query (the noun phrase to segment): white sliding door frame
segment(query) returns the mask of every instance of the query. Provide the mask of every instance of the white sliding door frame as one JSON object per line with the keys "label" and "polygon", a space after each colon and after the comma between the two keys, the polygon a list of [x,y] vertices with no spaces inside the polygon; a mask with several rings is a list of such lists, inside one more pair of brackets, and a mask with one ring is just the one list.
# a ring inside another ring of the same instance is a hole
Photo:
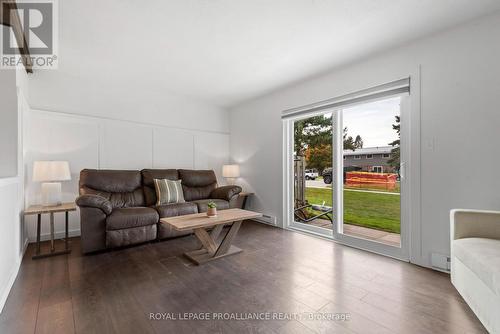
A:
{"label": "white sliding door frame", "polygon": [[296,108],[301,111],[299,115],[295,110],[291,115],[283,117],[283,165],[284,169],[283,180],[283,228],[297,230],[329,238],[337,242],[402,260],[418,264],[422,263],[421,253],[420,190],[420,67],[410,76],[410,94],[402,92],[392,96],[401,96],[401,161],[402,165],[401,190],[401,247],[394,247],[370,240],[358,238],[343,234],[343,179],[343,150],[334,149],[332,166],[334,171],[332,186],[333,205],[333,231],[301,223],[295,222],[294,217],[294,173],[293,168],[294,128],[294,121],[300,119],[332,112],[333,137],[331,146],[334,148],[343,143],[342,130],[342,109],[355,105],[388,98],[390,96],[376,97],[372,100],[366,99],[352,105],[329,109],[325,108],[320,109],[315,107],[308,112],[306,107]]}
{"label": "white sliding door frame", "polygon": [[284,174],[283,185],[284,202],[283,209],[284,207],[283,216],[285,221],[284,228],[295,230],[304,231],[316,235],[329,238],[333,238],[333,230],[302,223],[295,221],[294,216],[294,159],[293,155],[294,141],[294,122],[301,119],[326,114],[332,112],[333,114],[333,110],[323,110],[321,111],[316,111],[287,119],[283,121],[283,134],[284,148],[283,155]]}
{"label": "white sliding door frame", "polygon": [[409,151],[410,148],[408,135],[410,115],[409,94],[393,95],[393,97],[400,96],[401,101],[400,114],[401,137],[400,152],[401,169],[400,188],[400,232],[401,242],[400,247],[389,245],[371,240],[353,236],[343,233],[343,210],[344,206],[343,201],[344,188],[343,179],[343,130],[344,126],[342,109],[337,110],[332,118],[333,126],[333,145],[334,149],[332,166],[334,171],[332,180],[333,198],[333,215],[334,219],[333,230],[333,239],[339,242],[353,247],[371,251],[376,253],[385,255],[405,261],[409,261],[409,249],[410,217],[408,201],[409,195],[407,171]]}

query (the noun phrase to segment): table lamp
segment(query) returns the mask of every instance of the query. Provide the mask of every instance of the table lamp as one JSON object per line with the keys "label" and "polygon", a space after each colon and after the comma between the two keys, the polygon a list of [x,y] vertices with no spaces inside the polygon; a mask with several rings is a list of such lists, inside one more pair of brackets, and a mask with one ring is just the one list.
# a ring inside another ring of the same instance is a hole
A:
{"label": "table lamp", "polygon": [[222,173],[223,177],[227,179],[228,184],[233,185],[235,184],[236,179],[240,176],[240,172],[239,165],[234,164],[232,165],[225,165],[224,164]]}
{"label": "table lamp", "polygon": [[66,181],[71,180],[71,176],[68,161],[35,161],[33,168],[33,182],[42,182],[41,186],[42,198],[42,205],[47,206],[55,206],[61,204],[61,181]]}

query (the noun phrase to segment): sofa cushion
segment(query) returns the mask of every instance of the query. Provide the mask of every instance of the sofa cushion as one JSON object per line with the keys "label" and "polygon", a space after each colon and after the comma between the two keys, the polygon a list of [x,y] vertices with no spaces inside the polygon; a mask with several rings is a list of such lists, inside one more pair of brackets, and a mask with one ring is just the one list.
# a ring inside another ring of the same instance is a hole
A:
{"label": "sofa cushion", "polygon": [[158,239],[166,239],[171,238],[188,235],[193,233],[193,231],[191,230],[179,231],[172,227],[171,225],[167,224],[158,224]]}
{"label": "sofa cushion", "polygon": [[126,246],[145,242],[155,240],[157,237],[157,226],[156,224],[150,225],[132,228],[106,231],[106,247],[109,248]]}
{"label": "sofa cushion", "polygon": [[83,169],[80,174],[79,187],[88,187],[93,189],[111,193],[124,192],[131,192],[142,186],[142,180],[140,171],[132,170],[109,170]]}
{"label": "sofa cushion", "polygon": [[182,184],[184,192],[184,197],[186,201],[191,201],[203,199],[208,199],[211,193],[217,186],[217,181],[216,176],[213,170],[190,170],[178,169],[179,177],[182,181]]}
{"label": "sofa cushion", "polygon": [[464,238],[452,241],[453,254],[473,272],[495,293],[500,296],[500,240],[483,238]]}
{"label": "sofa cushion", "polygon": [[139,171],[127,170],[105,170],[85,169],[81,171],[79,183],[80,191],[80,195],[97,195],[106,198],[111,204],[113,208],[136,207],[145,205],[142,183],[141,173]]}
{"label": "sofa cushion", "polygon": [[151,208],[141,207],[135,207],[133,208],[118,208],[113,210],[111,214],[107,217],[106,222],[106,230],[115,230],[131,228],[145,226],[154,224],[158,223],[159,219],[158,213],[155,209]]}
{"label": "sofa cushion", "polygon": [[196,204],[191,202],[186,202],[182,203],[176,203],[163,205],[155,206],[155,208],[158,213],[160,218],[167,217],[192,214],[194,213],[198,213],[198,208]]}
{"label": "sofa cushion", "polygon": [[219,199],[223,199],[224,200],[229,201],[235,196],[241,193],[242,189],[240,186],[230,185],[226,186],[219,187],[212,191],[210,195],[211,198]]}
{"label": "sofa cushion", "polygon": [[80,195],[90,195],[99,196],[104,198],[109,201],[113,209],[114,208],[139,207],[144,206],[145,202],[144,201],[143,191],[140,187],[131,192],[122,192],[112,193],[95,190],[91,188],[80,188]]}
{"label": "sofa cushion", "polygon": [[146,206],[151,206],[157,203],[156,193],[154,183],[154,179],[159,179],[178,180],[179,178],[178,173],[176,169],[143,169],[141,172],[142,176],[142,180]]}
{"label": "sofa cushion", "polygon": [[214,202],[216,205],[218,210],[222,210],[229,209],[229,202],[224,200],[218,199],[206,199],[202,200],[196,200],[191,202],[196,204],[198,208],[198,212],[207,212],[208,208],[208,206],[207,206],[209,202]]}

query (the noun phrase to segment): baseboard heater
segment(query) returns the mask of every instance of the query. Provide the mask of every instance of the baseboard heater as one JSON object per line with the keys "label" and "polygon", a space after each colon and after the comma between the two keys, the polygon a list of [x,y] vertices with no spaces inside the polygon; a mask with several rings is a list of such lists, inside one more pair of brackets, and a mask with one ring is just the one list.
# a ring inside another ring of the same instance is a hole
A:
{"label": "baseboard heater", "polygon": [[451,260],[449,256],[441,254],[436,253],[432,253],[431,256],[431,266],[435,269],[446,272],[449,272],[451,268]]}
{"label": "baseboard heater", "polygon": [[258,218],[254,218],[253,220],[270,225],[275,226],[277,226],[277,221],[276,217],[264,214],[263,215],[263,216]]}

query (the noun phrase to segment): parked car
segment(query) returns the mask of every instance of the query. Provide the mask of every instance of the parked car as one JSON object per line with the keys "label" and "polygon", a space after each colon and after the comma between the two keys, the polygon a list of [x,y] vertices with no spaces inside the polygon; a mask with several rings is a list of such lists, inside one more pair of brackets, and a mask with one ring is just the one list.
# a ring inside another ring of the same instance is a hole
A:
{"label": "parked car", "polygon": [[313,169],[307,169],[309,170],[305,170],[305,179],[308,180],[315,180],[319,175],[317,171]]}
{"label": "parked car", "polygon": [[[327,184],[331,184],[332,182],[332,168],[326,168],[323,172],[322,174],[324,183]],[[343,176],[344,184],[346,181],[346,173],[348,172],[357,171],[361,171],[362,169],[361,167],[353,166],[348,166],[343,168]]]}

